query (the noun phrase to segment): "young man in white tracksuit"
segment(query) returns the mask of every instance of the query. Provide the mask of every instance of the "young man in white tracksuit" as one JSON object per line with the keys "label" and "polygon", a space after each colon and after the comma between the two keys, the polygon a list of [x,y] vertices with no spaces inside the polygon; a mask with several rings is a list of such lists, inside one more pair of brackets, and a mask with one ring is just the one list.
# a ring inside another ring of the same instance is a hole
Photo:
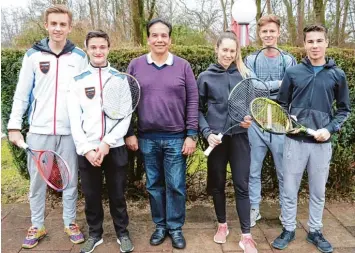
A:
{"label": "young man in white tracksuit", "polygon": [[[8,135],[11,142],[18,146],[25,141],[21,133],[23,116],[29,107],[29,113],[28,117],[29,129],[26,140],[30,148],[41,150],[53,150],[60,154],[68,163],[71,177],[69,184],[63,192],[63,211],[64,229],[73,243],[80,243],[84,241],[84,237],[76,223],[77,179],[77,158],[71,154],[75,153],[75,148],[71,134],[67,106],[67,93],[71,79],[86,67],[87,63],[86,54],[67,39],[72,27],[72,14],[64,5],[54,5],[45,11],[45,27],[50,36],[34,44],[32,48],[28,50],[24,56],[14,98],[12,110],[8,124]],[[47,185],[40,175],[30,155],[27,162],[30,179],[29,199],[31,212],[31,226],[22,245],[23,248],[34,248],[42,238],[47,234],[44,225],[45,202]]]}
{"label": "young man in white tracksuit", "polygon": [[[108,78],[112,75],[119,75],[118,71],[111,67],[107,59],[110,47],[110,43],[108,35],[104,32],[100,30],[88,33],[85,41],[90,62],[86,70],[74,78],[72,88],[69,95],[68,104],[71,127],[78,157],[81,182],[85,200],[85,210],[86,218],[89,228],[89,237],[81,249],[80,253],[88,253],[94,251],[95,247],[102,243],[103,225],[104,212],[102,205],[102,175],[104,172],[106,185],[108,189],[110,211],[121,252],[131,252],[134,248],[129,236],[127,228],[128,224],[128,217],[125,196],[125,191],[127,175],[128,154],[124,142],[123,138],[126,134],[130,123],[131,117],[124,119],[113,128],[117,121],[104,117],[102,109],[102,88]],[[127,79],[122,75],[122,85],[128,85]]]}

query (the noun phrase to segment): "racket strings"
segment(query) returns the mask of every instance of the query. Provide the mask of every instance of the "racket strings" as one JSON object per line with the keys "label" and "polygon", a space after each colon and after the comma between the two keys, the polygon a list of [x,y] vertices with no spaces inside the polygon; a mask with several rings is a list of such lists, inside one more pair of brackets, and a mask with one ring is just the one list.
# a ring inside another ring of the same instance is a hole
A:
{"label": "racket strings", "polygon": [[251,112],[253,117],[262,128],[276,133],[285,133],[289,131],[291,126],[289,117],[283,110],[280,106],[275,103],[270,103],[265,100],[258,99],[253,101],[251,108]]}
{"label": "racket strings", "polygon": [[234,88],[230,94],[228,102],[228,108],[230,117],[235,121],[239,122],[243,121],[245,116],[250,114],[250,105],[253,100],[258,97],[269,97],[269,91],[264,83],[260,80],[252,78],[248,78],[250,79],[245,79]]}
{"label": "racket strings", "polygon": [[45,179],[56,188],[59,189],[64,189],[69,183],[69,172],[66,163],[58,156],[54,153],[49,151],[46,151],[41,154],[39,158],[40,168]]}
{"label": "racket strings", "polygon": [[138,82],[133,78],[127,75],[121,75],[119,76],[113,76],[108,79],[105,84],[103,88],[103,110],[108,117],[115,120],[122,119],[131,114],[135,109],[138,103],[140,96],[140,88]]}

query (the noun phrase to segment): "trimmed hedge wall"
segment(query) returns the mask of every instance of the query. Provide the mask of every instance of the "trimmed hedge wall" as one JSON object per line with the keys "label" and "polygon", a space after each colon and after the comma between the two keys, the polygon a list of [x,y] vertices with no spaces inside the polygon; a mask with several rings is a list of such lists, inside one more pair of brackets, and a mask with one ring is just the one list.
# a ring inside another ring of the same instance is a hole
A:
{"label": "trimmed hedge wall", "polygon": [[[343,127],[340,133],[333,136],[333,156],[331,166],[330,174],[327,187],[332,194],[351,196],[355,199],[355,134],[354,126],[355,124],[355,117],[353,112]],[[2,129],[6,133],[6,127],[11,109],[13,96],[23,56],[26,51],[20,50],[3,50],[1,53],[2,58],[1,65],[1,74],[2,78],[1,87],[1,97]],[[187,188],[189,197],[193,200],[205,196],[206,162],[201,152],[197,152],[194,156],[190,157],[188,163]],[[193,46],[173,46],[171,51],[177,55],[184,58],[189,61],[196,76],[207,68],[209,64],[215,62],[215,57],[213,47]],[[351,91],[351,102],[353,110],[355,103],[355,51],[343,49],[328,49],[328,56],[334,58],[338,66],[342,68],[346,73]],[[130,152],[129,184],[132,195],[141,195],[144,185],[142,182],[143,174],[143,166],[138,152]],[[133,48],[129,49],[111,50],[109,60],[114,68],[124,72],[131,59],[139,56],[147,52],[147,48]],[[264,164],[263,175],[263,193],[271,197],[276,197],[277,181],[275,168],[269,153]],[[28,177],[26,166],[26,162],[25,153],[12,145],[11,146],[11,151],[14,157],[15,165],[23,176]],[[302,48],[294,48],[284,47],[284,49],[291,53],[299,60],[306,55]],[[242,49],[243,56],[256,50],[253,46]],[[303,187],[307,183],[306,178],[303,181]],[[24,126],[24,132],[28,129]]]}

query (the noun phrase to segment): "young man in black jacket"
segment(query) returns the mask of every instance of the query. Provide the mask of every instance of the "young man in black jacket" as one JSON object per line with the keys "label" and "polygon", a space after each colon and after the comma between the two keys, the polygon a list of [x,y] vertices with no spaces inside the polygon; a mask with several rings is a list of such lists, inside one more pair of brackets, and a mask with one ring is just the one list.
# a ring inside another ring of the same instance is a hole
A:
{"label": "young man in black jacket", "polygon": [[[304,28],[304,44],[307,54],[301,63],[287,70],[283,80],[277,100],[290,114],[295,116],[300,124],[317,131],[315,136],[299,135],[288,135],[285,140],[283,161],[284,175],[284,203],[282,207],[283,231],[280,236],[275,239],[271,246],[278,249],[285,249],[291,241],[295,239],[297,204],[297,196],[304,170],[306,167],[308,172],[310,196],[308,230],[307,241],[314,244],[322,252],[333,252],[332,246],[323,236],[321,232],[323,211],[325,202],[325,188],[329,173],[329,168],[332,152],[330,138],[333,133],[338,132],[350,113],[349,90],[344,72],[338,68],[333,60],[325,56],[328,44],[326,27],[319,25],[311,25]],[[335,99],[337,110],[333,114],[332,105]]]}

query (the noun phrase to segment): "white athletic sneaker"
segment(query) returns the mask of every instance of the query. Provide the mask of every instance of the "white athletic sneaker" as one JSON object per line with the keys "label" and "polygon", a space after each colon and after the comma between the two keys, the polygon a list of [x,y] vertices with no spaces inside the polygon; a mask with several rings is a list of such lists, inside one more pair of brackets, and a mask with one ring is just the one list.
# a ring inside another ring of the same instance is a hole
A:
{"label": "white athletic sneaker", "polygon": [[256,221],[260,220],[261,219],[261,215],[260,214],[259,209],[251,209],[250,214],[250,227],[254,227],[256,225]]}

